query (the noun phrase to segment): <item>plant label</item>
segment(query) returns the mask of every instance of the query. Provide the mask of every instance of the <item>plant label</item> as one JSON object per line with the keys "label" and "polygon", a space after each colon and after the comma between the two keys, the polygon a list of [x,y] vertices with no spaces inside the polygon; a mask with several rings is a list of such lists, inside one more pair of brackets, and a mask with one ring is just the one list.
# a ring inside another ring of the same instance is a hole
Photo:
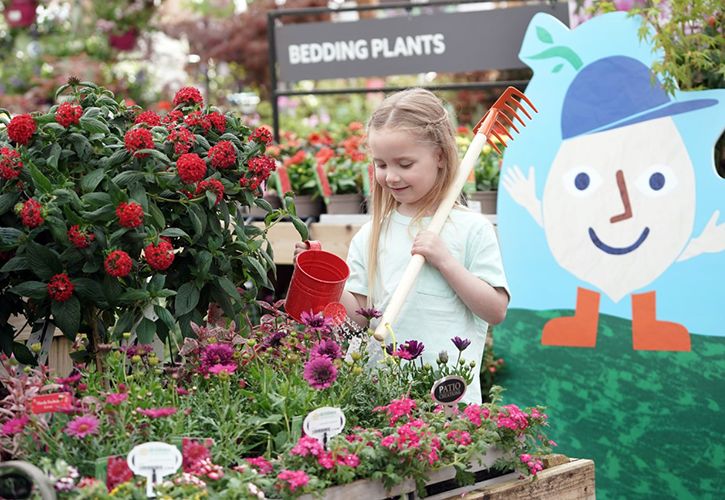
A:
{"label": "plant label", "polygon": [[31,401],[31,410],[33,414],[46,413],[53,413],[71,409],[72,405],[71,403],[72,397],[70,393],[66,392],[60,392],[35,396]]}
{"label": "plant label", "polygon": [[329,439],[342,432],[346,421],[344,414],[341,409],[333,407],[323,407],[310,412],[304,420],[303,425],[304,433],[318,440],[325,448]]}
{"label": "plant label", "polygon": [[465,380],[461,377],[453,375],[442,378],[435,382],[432,388],[431,393],[432,398],[438,403],[444,405],[449,404],[453,404],[461,400],[465,393],[467,388]]}
{"label": "plant label", "polygon": [[148,442],[134,447],[128,455],[127,460],[128,466],[135,474],[146,477],[147,481],[147,497],[156,497],[153,486],[156,484],[160,484],[165,476],[175,473],[182,464],[182,455],[178,448],[169,444],[161,442]]}

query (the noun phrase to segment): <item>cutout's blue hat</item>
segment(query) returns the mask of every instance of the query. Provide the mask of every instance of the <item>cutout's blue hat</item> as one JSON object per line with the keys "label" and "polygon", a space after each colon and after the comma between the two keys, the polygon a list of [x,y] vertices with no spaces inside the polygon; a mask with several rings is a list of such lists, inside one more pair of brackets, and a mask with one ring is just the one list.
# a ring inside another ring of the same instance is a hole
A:
{"label": "cutout's blue hat", "polygon": [[657,79],[653,82],[651,70],[643,63],[633,58],[624,56],[614,56],[600,59],[586,66],[576,75],[569,88],[564,99],[561,120],[562,139],[567,139],[585,134],[604,131],[662,117],[675,115],[712,106],[719,102],[715,99],[697,99],[682,101],[673,101]]}

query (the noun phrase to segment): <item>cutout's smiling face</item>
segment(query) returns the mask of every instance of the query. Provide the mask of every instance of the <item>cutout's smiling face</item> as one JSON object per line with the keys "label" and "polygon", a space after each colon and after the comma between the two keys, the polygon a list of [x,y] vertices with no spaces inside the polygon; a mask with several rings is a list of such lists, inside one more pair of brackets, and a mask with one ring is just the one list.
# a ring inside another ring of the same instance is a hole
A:
{"label": "cutout's smiling face", "polygon": [[598,287],[615,301],[654,280],[672,264],[686,245],[692,233],[695,211],[695,176],[686,148],[671,118],[662,118],[604,132],[577,137],[563,142],[552,166],[543,195],[543,219],[548,243],[557,262],[577,277]]}

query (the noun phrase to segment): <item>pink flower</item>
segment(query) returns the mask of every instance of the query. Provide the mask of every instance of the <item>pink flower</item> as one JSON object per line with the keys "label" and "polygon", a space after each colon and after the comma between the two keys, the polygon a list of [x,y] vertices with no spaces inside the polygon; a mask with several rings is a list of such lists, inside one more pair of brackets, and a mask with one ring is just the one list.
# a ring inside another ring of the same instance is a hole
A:
{"label": "pink flower", "polygon": [[234,351],[231,345],[219,343],[210,344],[205,347],[200,359],[200,372],[203,374],[207,374],[214,365],[224,365],[235,364],[233,359]]}
{"label": "pink flower", "polygon": [[97,433],[100,423],[96,417],[91,415],[84,415],[73,418],[67,425],[64,431],[67,435],[79,438],[83,438],[89,435]]}
{"label": "pink flower", "polygon": [[482,424],[482,419],[486,419],[489,417],[490,413],[488,409],[484,408],[477,404],[469,404],[464,410],[463,412],[466,418],[477,427],[480,427]]}
{"label": "pink flower", "polygon": [[464,446],[469,446],[472,442],[471,436],[468,432],[464,431],[457,430],[453,430],[447,434],[447,438],[459,445]]}
{"label": "pink flower", "polygon": [[337,377],[337,370],[330,359],[325,356],[310,359],[304,366],[304,377],[308,384],[315,389],[320,390],[330,387],[335,381]]}
{"label": "pink flower", "polygon": [[297,444],[290,450],[290,455],[296,455],[304,457],[311,455],[316,457],[320,455],[323,451],[322,446],[318,440],[314,438],[308,436],[304,436],[299,439]]}
{"label": "pink flower", "polygon": [[263,475],[268,474],[272,472],[273,468],[272,464],[263,457],[261,456],[254,458],[246,458],[245,461],[251,466],[256,469],[259,473]]}
{"label": "pink flower", "polygon": [[182,453],[183,461],[182,466],[184,472],[192,472],[198,469],[199,462],[211,458],[209,449],[204,443],[194,439],[182,438]]}
{"label": "pink flower", "polygon": [[348,466],[353,468],[357,467],[360,463],[360,459],[356,454],[344,452],[338,455],[337,460],[337,464],[340,465]]}
{"label": "pink flower", "polygon": [[325,356],[332,360],[342,358],[342,351],[339,345],[333,340],[329,339],[330,340],[323,340],[313,345],[313,346],[310,352],[310,358]]}
{"label": "pink flower", "polygon": [[497,426],[500,428],[507,428],[513,430],[525,430],[528,426],[528,422],[527,415],[514,404],[502,406],[502,412],[498,415],[497,422]]}
{"label": "pink flower", "polygon": [[294,491],[298,488],[303,487],[308,484],[309,478],[305,472],[301,470],[295,471],[285,469],[276,477],[281,481],[286,482],[290,490],[290,491]]}
{"label": "pink flower", "polygon": [[137,408],[136,411],[147,417],[155,419],[167,417],[173,415],[177,412],[177,408],[173,407],[163,407],[159,408],[149,408],[147,409]]}
{"label": "pink flower", "polygon": [[106,403],[116,406],[119,405],[128,399],[128,393],[111,393],[106,396]]}
{"label": "pink flower", "polygon": [[125,457],[121,456],[116,456],[114,457],[109,457],[107,461],[107,471],[106,486],[109,491],[113,490],[118,485],[132,480],[134,476],[128,465]]}
{"label": "pink flower", "polygon": [[323,451],[317,458],[318,464],[325,469],[329,470],[333,469],[335,465],[335,461],[333,458],[332,452]]}
{"label": "pink flower", "polygon": [[375,407],[372,411],[383,411],[387,413],[390,419],[390,426],[394,425],[397,421],[399,419],[404,416],[410,416],[416,407],[415,401],[409,398],[404,397],[398,400],[393,400],[389,405],[385,406]]}
{"label": "pink flower", "polygon": [[12,418],[5,422],[2,426],[1,433],[6,436],[11,436],[22,432],[27,424],[29,420],[29,416],[20,416],[22,417]]}
{"label": "pink flower", "polygon": [[230,375],[234,373],[237,367],[235,364],[214,364],[208,371],[212,374],[217,375],[226,374]]}
{"label": "pink flower", "polygon": [[301,314],[301,322],[306,326],[305,330],[309,333],[315,333],[325,335],[330,333],[334,324],[332,319],[324,316],[322,312],[315,314],[304,310]]}

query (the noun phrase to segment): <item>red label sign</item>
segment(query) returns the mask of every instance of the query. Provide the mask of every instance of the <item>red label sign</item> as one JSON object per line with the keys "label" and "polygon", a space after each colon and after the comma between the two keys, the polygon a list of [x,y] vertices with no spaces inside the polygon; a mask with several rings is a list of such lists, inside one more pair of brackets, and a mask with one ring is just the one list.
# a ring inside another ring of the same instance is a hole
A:
{"label": "red label sign", "polygon": [[280,165],[277,170],[277,174],[279,178],[280,184],[280,188],[281,192],[279,193],[282,197],[286,193],[292,191],[290,179],[285,167]]}
{"label": "red label sign", "polygon": [[327,175],[324,169],[323,163],[318,162],[316,166],[317,173],[318,179],[319,179],[323,197],[328,198],[332,195],[332,192]]}
{"label": "red label sign", "polygon": [[36,414],[43,413],[51,413],[71,409],[72,407],[71,403],[72,399],[71,394],[67,392],[62,392],[35,396],[31,401],[31,411]]}

